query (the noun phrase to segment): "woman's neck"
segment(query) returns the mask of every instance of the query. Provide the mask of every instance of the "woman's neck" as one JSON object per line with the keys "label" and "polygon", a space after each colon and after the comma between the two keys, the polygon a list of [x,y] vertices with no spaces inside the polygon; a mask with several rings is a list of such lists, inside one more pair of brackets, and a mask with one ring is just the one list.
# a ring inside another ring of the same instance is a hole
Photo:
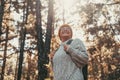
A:
{"label": "woman's neck", "polygon": [[62,40],[60,41],[64,42],[70,39],[71,38],[65,37],[60,39]]}

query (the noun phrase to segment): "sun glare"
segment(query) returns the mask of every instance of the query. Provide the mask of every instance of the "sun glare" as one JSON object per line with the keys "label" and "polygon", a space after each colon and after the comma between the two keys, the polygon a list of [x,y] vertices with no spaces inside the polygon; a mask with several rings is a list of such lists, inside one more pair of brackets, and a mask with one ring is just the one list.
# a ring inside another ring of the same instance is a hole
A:
{"label": "sun glare", "polygon": [[61,6],[64,6],[62,7],[66,10],[70,9],[71,6],[72,8],[73,3],[74,5],[75,0],[60,0]]}

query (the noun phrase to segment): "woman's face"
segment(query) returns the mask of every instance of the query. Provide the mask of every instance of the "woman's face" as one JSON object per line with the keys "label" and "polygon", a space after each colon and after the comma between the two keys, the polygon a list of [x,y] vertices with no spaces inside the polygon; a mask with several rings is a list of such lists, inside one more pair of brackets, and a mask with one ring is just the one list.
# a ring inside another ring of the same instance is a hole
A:
{"label": "woman's face", "polygon": [[59,34],[61,39],[62,38],[68,39],[72,37],[72,33],[71,28],[67,27],[62,27],[60,30],[60,34]]}

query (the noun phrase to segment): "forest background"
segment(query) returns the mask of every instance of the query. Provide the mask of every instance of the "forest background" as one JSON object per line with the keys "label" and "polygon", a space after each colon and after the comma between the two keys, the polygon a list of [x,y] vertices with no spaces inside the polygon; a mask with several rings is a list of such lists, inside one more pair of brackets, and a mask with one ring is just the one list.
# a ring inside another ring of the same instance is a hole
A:
{"label": "forest background", "polygon": [[[58,29],[62,24],[68,24],[72,27],[74,34],[73,33],[73,38],[80,38],[84,43],[87,49],[89,56],[88,76],[88,80],[120,80],[120,0],[1,0],[0,3],[0,80],[44,80],[46,76],[48,80],[52,80],[51,70],[50,65],[49,59],[49,55],[51,51],[56,50],[60,43],[59,39],[57,35]],[[48,73],[47,74],[46,69],[49,69]]]}

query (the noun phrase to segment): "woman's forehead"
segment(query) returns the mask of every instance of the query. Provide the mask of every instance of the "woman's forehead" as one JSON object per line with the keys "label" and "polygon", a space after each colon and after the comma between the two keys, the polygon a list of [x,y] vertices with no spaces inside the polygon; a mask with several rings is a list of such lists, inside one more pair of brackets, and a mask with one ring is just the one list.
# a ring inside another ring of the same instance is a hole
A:
{"label": "woman's forehead", "polygon": [[62,29],[72,29],[70,27],[66,26],[62,27],[60,28]]}

